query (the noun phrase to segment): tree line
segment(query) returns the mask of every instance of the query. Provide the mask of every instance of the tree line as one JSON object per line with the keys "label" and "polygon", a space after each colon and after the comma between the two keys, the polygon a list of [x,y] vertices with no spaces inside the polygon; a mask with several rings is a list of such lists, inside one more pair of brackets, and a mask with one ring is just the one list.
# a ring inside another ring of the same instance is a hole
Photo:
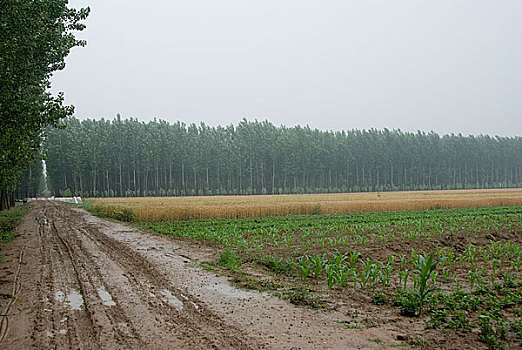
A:
{"label": "tree line", "polygon": [[[49,130],[45,145],[49,189],[56,195],[103,196],[155,196],[320,193],[407,190],[522,187],[522,137],[504,137],[448,135],[441,136],[433,132],[405,132],[398,130],[353,130],[337,132],[325,131],[298,126],[293,127],[275,126],[267,121],[242,121],[236,125],[211,127],[204,124],[169,123],[159,119],[147,123],[132,119],[122,119],[119,115],[113,120],[79,120],[71,117],[66,120],[67,128]],[[19,195],[27,194],[29,189],[20,184]],[[23,178],[29,179],[27,171]]]}
{"label": "tree line", "polygon": [[[73,107],[63,105],[63,93],[53,96],[49,91],[52,72],[65,68],[64,59],[74,46],[83,46],[86,42],[75,39],[74,32],[83,30],[85,26],[80,22],[88,16],[89,8],[75,10],[67,7],[67,1],[59,0],[36,1],[32,0],[1,0],[0,5],[0,159],[0,210],[11,208],[14,203],[16,186],[21,180],[22,172],[36,160],[41,159],[42,135],[43,129],[50,125],[58,126],[61,119],[73,115]],[[34,187],[32,175],[28,174],[31,179],[26,184],[27,188]],[[32,165],[27,172],[34,170]],[[42,172],[36,172],[36,178]]]}

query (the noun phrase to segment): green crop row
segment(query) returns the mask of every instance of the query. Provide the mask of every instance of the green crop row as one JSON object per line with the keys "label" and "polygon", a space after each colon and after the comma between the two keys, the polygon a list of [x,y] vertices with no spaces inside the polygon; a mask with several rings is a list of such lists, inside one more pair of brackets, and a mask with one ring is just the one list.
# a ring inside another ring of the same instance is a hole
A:
{"label": "green crop row", "polygon": [[225,220],[179,221],[171,222],[150,222],[141,224],[155,231],[174,236],[198,239],[227,248],[237,249],[249,254],[265,255],[265,250],[283,250],[297,257],[307,251],[342,249],[397,242],[413,241],[435,237],[442,239],[454,239],[459,236],[486,233],[494,234],[503,230],[522,230],[522,207],[508,207],[506,208],[489,208],[446,210],[435,210],[416,212],[397,212],[315,216],[272,217],[268,218]]}

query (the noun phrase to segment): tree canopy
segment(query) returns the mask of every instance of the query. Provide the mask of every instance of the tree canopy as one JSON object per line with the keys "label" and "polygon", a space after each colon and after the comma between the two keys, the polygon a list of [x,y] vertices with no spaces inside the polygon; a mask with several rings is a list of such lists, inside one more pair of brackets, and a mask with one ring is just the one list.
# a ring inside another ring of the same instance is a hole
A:
{"label": "tree canopy", "polygon": [[88,16],[89,8],[77,9],[69,8],[67,0],[0,0],[0,151],[0,210],[12,205],[9,194],[16,187],[21,173],[26,167],[33,163],[39,155],[43,138],[43,129],[48,125],[58,126],[61,119],[72,115],[74,107],[65,105],[62,92],[55,97],[49,92],[51,73],[65,68],[65,58],[73,47],[86,45],[84,41],[75,38],[74,32],[83,30],[85,26],[80,22]]}
{"label": "tree canopy", "polygon": [[[85,196],[142,196],[309,193],[507,187],[522,187],[522,137],[464,136],[460,134],[441,136],[433,132],[403,132],[399,130],[351,130],[339,132],[323,131],[306,127],[277,127],[267,121],[242,121],[237,125],[211,127],[202,123],[189,125],[179,122],[172,124],[162,121],[141,122],[135,119],[117,118],[113,120],[89,120],[67,119],[67,128],[50,130],[46,143],[49,188],[56,194],[73,194]],[[36,169],[25,176],[34,181]],[[20,195],[24,195],[28,189],[22,188]]]}

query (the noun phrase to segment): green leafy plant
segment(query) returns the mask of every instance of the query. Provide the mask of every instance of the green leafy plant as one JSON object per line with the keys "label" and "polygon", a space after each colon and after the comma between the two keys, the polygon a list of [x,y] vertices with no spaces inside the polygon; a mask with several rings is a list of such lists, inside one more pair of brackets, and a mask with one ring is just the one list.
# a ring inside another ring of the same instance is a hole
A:
{"label": "green leafy plant", "polygon": [[409,316],[419,316],[422,312],[424,306],[432,294],[438,288],[431,287],[429,284],[430,279],[433,281],[432,277],[438,264],[444,260],[444,256],[436,260],[434,254],[430,254],[427,259],[423,255],[419,254],[416,259],[415,269],[413,270],[414,286],[407,290],[405,289],[399,290],[395,298],[395,304],[400,307],[402,314]]}
{"label": "green leafy plant", "polygon": [[217,261],[218,264],[224,268],[230,270],[236,270],[238,269],[241,262],[241,259],[232,251],[227,249],[221,253],[219,258]]}
{"label": "green leafy plant", "polygon": [[411,289],[407,291],[400,289],[396,291],[394,298],[394,305],[398,306],[401,310],[401,314],[408,316],[417,316],[420,314],[421,306],[417,294],[411,290]]}
{"label": "green leafy plant", "polygon": [[430,254],[427,259],[422,255],[418,256],[417,262],[414,272],[414,284],[413,289],[414,293],[418,299],[418,303],[420,308],[419,313],[422,312],[422,307],[429,297],[436,289],[429,286],[428,282],[433,274],[435,274],[435,270],[438,264],[442,262],[446,258],[442,257],[435,260],[434,254]]}
{"label": "green leafy plant", "polygon": [[387,303],[387,298],[386,294],[381,293],[377,293],[372,296],[372,303],[379,306],[383,305]]}
{"label": "green leafy plant", "polygon": [[363,270],[359,270],[359,281],[362,289],[366,289],[366,288],[370,282],[369,286],[373,288],[377,279],[379,272],[379,268],[371,259],[367,258],[367,260],[362,262],[363,266]]}
{"label": "green leafy plant", "polygon": [[14,236],[12,232],[22,219],[22,218],[28,211],[27,209],[23,208],[16,207],[9,210],[0,211],[0,243],[5,243],[9,242],[13,240]]}
{"label": "green leafy plant", "polygon": [[294,270],[294,262],[291,260],[281,258],[273,256],[264,257],[261,261],[261,264],[269,268],[277,274],[286,275],[291,275]]}
{"label": "green leafy plant", "polygon": [[305,281],[308,277],[310,273],[312,265],[312,262],[310,258],[306,255],[299,258],[298,259],[298,264],[297,266],[298,272],[303,281]]}
{"label": "green leafy plant", "polygon": [[479,340],[487,345],[489,349],[495,350],[500,349],[506,349],[509,345],[505,342],[507,329],[506,328],[506,322],[499,317],[486,313],[481,313],[479,317],[479,323],[480,329]]}
{"label": "green leafy plant", "polygon": [[317,279],[321,274],[325,266],[327,261],[324,255],[313,255],[309,257],[312,262],[312,273],[314,274],[314,278]]}

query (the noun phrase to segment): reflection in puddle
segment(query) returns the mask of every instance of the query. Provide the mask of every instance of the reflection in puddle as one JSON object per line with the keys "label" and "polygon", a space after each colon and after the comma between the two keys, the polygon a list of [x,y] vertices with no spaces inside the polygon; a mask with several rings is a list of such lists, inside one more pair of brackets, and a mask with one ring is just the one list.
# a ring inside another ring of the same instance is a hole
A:
{"label": "reflection in puddle", "polygon": [[161,292],[162,295],[166,297],[169,303],[180,310],[183,309],[183,303],[173,295],[172,294],[169,290],[165,289],[164,288]]}
{"label": "reflection in puddle", "polygon": [[65,300],[65,296],[63,292],[61,291],[56,291],[55,294],[55,300],[61,303],[63,303]]}
{"label": "reflection in puddle", "polygon": [[103,305],[108,306],[112,306],[116,305],[111,296],[107,291],[102,288],[98,288],[97,291],[97,292],[99,296],[102,301]]}
{"label": "reflection in puddle", "polygon": [[84,302],[82,295],[77,291],[75,290],[71,290],[69,294],[67,295],[66,300],[66,305],[68,305],[69,306],[71,310],[80,310],[80,309]]}
{"label": "reflection in puddle", "polygon": [[55,294],[55,300],[60,303],[64,303],[67,306],[72,310],[80,310],[82,305],[84,304],[83,296],[77,291],[73,289],[66,295],[61,291],[56,291]]}

